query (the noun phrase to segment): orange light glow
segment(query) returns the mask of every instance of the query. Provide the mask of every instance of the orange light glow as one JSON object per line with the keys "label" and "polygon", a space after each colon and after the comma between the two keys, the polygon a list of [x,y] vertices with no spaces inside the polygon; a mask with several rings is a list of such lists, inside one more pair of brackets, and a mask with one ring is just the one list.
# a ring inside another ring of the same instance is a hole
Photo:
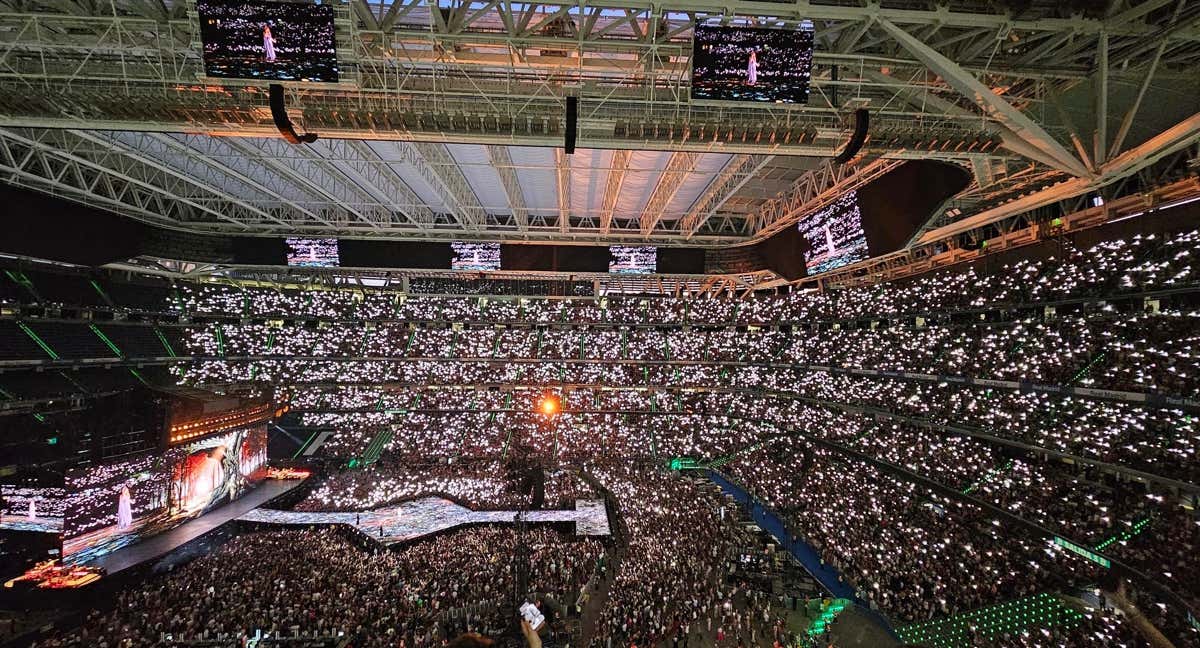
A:
{"label": "orange light glow", "polygon": [[553,417],[559,413],[560,405],[556,396],[544,396],[540,404],[540,410],[542,414],[549,417]]}

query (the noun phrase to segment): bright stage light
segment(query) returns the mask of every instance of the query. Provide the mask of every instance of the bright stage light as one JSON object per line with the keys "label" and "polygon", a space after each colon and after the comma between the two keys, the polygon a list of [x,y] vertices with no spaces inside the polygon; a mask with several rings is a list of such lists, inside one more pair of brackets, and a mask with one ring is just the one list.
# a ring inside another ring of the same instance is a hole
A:
{"label": "bright stage light", "polygon": [[560,404],[558,398],[553,395],[548,395],[543,397],[539,405],[539,409],[542,414],[548,417],[554,417],[560,412]]}

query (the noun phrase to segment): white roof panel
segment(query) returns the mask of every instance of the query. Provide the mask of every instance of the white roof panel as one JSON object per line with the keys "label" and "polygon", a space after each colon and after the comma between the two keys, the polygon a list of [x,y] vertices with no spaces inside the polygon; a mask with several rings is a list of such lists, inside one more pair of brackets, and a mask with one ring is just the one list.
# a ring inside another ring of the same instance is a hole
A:
{"label": "white roof panel", "polygon": [[447,144],[446,147],[464,175],[477,199],[488,213],[512,213],[498,173],[492,165],[485,146],[472,144]]}
{"label": "white roof panel", "polygon": [[663,218],[665,220],[674,220],[683,216],[700,195],[706,189],[728,162],[731,156],[727,154],[713,153],[700,154],[692,173],[686,177],[673,198],[667,205]]}
{"label": "white roof panel", "polygon": [[509,154],[517,170],[517,176],[523,192],[527,208],[534,214],[548,216],[557,214],[557,184],[554,149],[543,147],[527,147],[509,146]]}
{"label": "white roof panel", "polygon": [[436,212],[446,212],[451,211],[417,168],[403,160],[399,147],[410,145],[404,142],[384,141],[372,141],[367,142],[371,149],[375,151],[388,166],[406,184],[432,209]]}

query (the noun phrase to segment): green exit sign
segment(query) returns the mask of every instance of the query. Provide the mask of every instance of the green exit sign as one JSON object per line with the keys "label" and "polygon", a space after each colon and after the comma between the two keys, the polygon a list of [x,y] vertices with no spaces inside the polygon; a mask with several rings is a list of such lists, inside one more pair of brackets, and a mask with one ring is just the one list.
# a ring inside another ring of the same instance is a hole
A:
{"label": "green exit sign", "polygon": [[688,469],[696,469],[699,467],[697,462],[695,459],[688,457],[678,457],[670,460],[670,469],[676,471]]}
{"label": "green exit sign", "polygon": [[1082,557],[1106,568],[1111,568],[1111,561],[1108,559],[1086,548],[1057,536],[1053,538],[1055,544]]}
{"label": "green exit sign", "polygon": [[56,445],[58,442],[58,437],[51,437],[47,439],[47,443],[50,445]]}

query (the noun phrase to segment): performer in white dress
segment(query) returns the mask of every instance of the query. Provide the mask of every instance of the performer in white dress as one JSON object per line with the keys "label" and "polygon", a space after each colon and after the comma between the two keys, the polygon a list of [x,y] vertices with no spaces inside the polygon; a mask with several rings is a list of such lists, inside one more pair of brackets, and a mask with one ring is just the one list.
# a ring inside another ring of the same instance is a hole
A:
{"label": "performer in white dress", "polygon": [[752,86],[757,84],[757,58],[755,50],[751,50],[747,68],[747,83]]}
{"label": "performer in white dress", "polygon": [[265,60],[268,62],[275,62],[276,56],[273,37],[269,25],[263,25],[263,46],[265,54]]}
{"label": "performer in white dress", "polygon": [[117,522],[118,529],[128,529],[132,524],[132,510],[131,495],[128,486],[123,486],[120,493],[118,505]]}

